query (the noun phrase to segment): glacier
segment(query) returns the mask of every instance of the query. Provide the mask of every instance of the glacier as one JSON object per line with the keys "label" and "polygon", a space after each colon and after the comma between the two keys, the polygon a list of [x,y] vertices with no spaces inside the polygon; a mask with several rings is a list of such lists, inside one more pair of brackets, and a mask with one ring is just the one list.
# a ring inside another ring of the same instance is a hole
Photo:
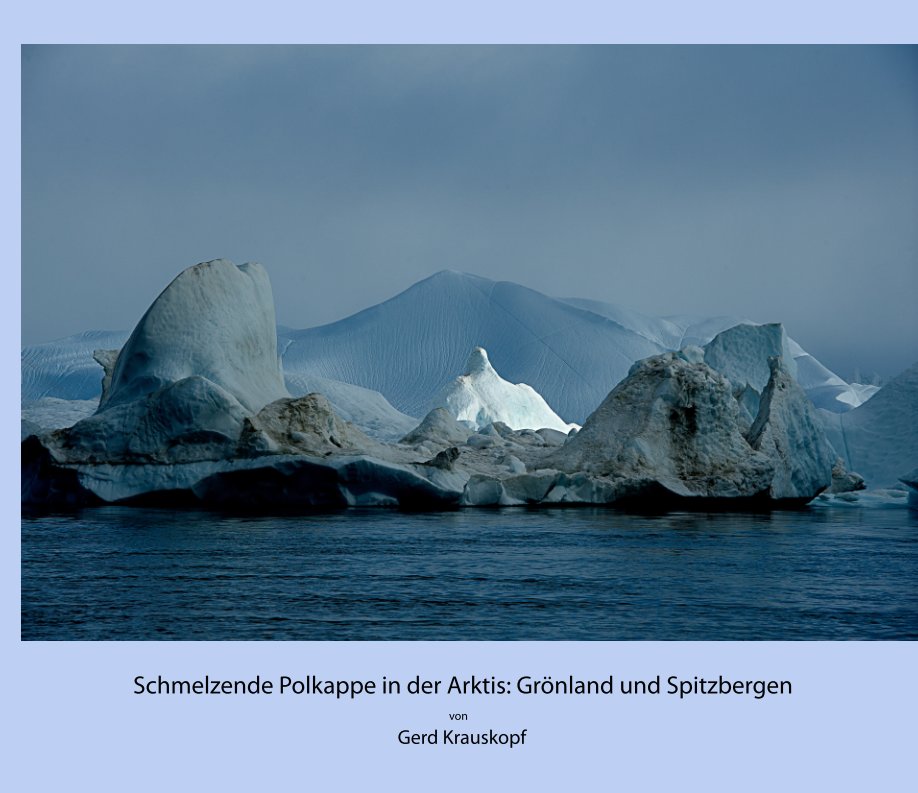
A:
{"label": "glacier", "polygon": [[[278,341],[271,291],[266,272],[258,265],[215,260],[184,270],[155,300],[119,352],[102,346],[95,349],[96,377],[107,381],[97,410],[68,427],[44,429],[23,414],[28,434],[22,445],[22,497],[26,504],[199,503],[257,509],[363,505],[418,507],[533,504],[715,504],[800,505],[837,483],[857,482],[840,470],[813,405],[793,373],[799,359],[780,325],[723,329],[706,349],[690,345],[677,352],[656,352],[630,364],[576,433],[532,387],[514,384],[500,377],[483,350],[474,345],[463,376],[443,382],[442,399],[419,423],[376,391],[323,375],[282,372],[294,342]],[[586,324],[596,333],[626,333],[624,327],[588,311]],[[555,300],[556,320],[583,310]],[[548,299],[524,289],[521,296],[542,308]],[[686,339],[687,329],[673,324],[671,341]],[[331,397],[349,409],[354,422],[340,415]],[[383,365],[393,360],[391,351],[376,350]],[[292,393],[287,384],[294,383],[307,394]],[[373,425],[375,436],[359,424]]]}

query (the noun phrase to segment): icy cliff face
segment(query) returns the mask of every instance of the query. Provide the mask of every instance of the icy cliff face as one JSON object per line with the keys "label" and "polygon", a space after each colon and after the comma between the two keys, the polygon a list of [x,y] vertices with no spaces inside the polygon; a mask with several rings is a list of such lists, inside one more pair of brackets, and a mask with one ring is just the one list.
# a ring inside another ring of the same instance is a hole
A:
{"label": "icy cliff face", "polygon": [[796,377],[797,368],[783,326],[779,324],[756,325],[740,324],[721,332],[704,347],[704,361],[712,368],[724,375],[738,392],[749,386],[761,395],[770,378],[769,358],[776,356],[780,357],[784,370]]}
{"label": "icy cliff face", "polygon": [[821,411],[819,417],[836,452],[842,458],[847,469],[856,471],[863,476],[869,489],[900,486],[899,477],[918,463],[918,362],[878,391],[869,401],[847,413],[839,415]]}
{"label": "icy cliff face", "polygon": [[111,383],[100,405],[100,412],[127,403],[191,376],[202,377],[224,390],[250,411],[256,412],[267,403],[288,396],[278,360],[273,296],[267,274],[260,265],[252,263],[237,266],[227,260],[214,260],[186,269],[162,292],[143,317],[118,355],[111,377]]}
{"label": "icy cliff face", "polygon": [[101,385],[101,390],[100,402],[106,402],[108,398],[115,367],[120,350],[116,349],[108,350],[98,349],[93,351],[93,358],[103,369],[103,375]]}
{"label": "icy cliff face", "polygon": [[706,363],[726,376],[737,389],[750,389],[760,396],[771,374],[767,362],[771,356],[781,357],[783,367],[803,389],[810,400],[818,407],[840,414],[867,401],[878,389],[872,386],[865,387],[859,384],[849,384],[828,369],[788,337],[783,326],[777,323],[760,325],[740,323],[720,332],[704,346]]}
{"label": "icy cliff face", "polygon": [[499,421],[514,430],[547,428],[567,433],[579,425],[565,423],[532,387],[524,383],[514,384],[502,379],[492,366],[484,348],[476,347],[469,356],[464,373],[449,385],[434,401],[435,406],[443,406],[457,420],[475,429],[479,429]]}
{"label": "icy cliff face", "polygon": [[114,463],[123,464],[184,462],[222,459],[233,454],[248,410],[231,394],[205,377],[189,376],[129,402],[113,404],[67,429],[54,432],[47,440],[57,461],[71,463]]}
{"label": "icy cliff face", "polygon": [[766,456],[752,449],[740,430],[738,406],[729,381],[704,363],[690,362],[677,353],[668,353],[640,361],[586,421],[581,431],[547,461],[551,468],[656,482],[675,495],[714,498],[751,498],[768,492],[774,468]]}
{"label": "icy cliff face", "polygon": [[750,445],[770,458],[775,468],[769,491],[772,499],[810,499],[830,486],[836,457],[826,437],[812,404],[785,366],[784,358],[777,356],[769,357],[770,376],[763,393],[757,417],[750,430],[748,437]]}

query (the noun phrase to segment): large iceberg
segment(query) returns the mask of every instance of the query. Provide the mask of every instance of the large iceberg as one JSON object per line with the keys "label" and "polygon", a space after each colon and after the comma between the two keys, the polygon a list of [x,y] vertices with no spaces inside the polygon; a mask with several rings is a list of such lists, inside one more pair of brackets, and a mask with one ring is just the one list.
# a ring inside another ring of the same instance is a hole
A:
{"label": "large iceberg", "polygon": [[627,378],[617,385],[576,435],[549,460],[549,464],[560,469],[613,477],[620,476],[657,483],[674,494],[681,496],[751,498],[766,493],[771,480],[772,469],[767,458],[753,450],[742,434],[739,421],[739,409],[728,381],[702,362],[692,360],[677,353],[666,353],[637,363]]}
{"label": "large iceberg", "polygon": [[653,493],[655,488],[673,498],[700,499],[743,499],[806,503],[830,485],[833,456],[807,397],[782,365],[781,357],[772,357],[769,377],[754,424],[747,432],[731,382],[701,360],[700,350],[689,348],[684,352],[658,355],[637,363],[626,377],[587,420],[582,430],[546,461],[550,465],[566,471],[578,471],[603,477],[629,479]]}
{"label": "large iceberg", "polygon": [[545,399],[530,386],[524,383],[513,384],[500,377],[491,364],[485,348],[477,347],[470,354],[463,374],[450,383],[434,401],[435,407],[445,407],[453,417],[477,430],[499,421],[514,430],[547,428],[567,433],[580,426],[565,422],[551,409]]}
{"label": "large iceberg", "polygon": [[[73,504],[147,501],[269,504],[340,505],[359,503],[397,503],[405,492],[439,504],[457,502],[461,489],[443,490],[409,466],[415,452],[378,443],[336,414],[326,398],[318,393],[292,398],[285,387],[277,352],[273,300],[266,272],[257,264],[236,265],[222,260],[197,265],[181,273],[152,304],[120,352],[95,354],[106,378],[99,410],[68,428],[44,432],[39,427],[23,442],[23,502]],[[373,402],[371,396],[352,397],[352,403]],[[253,494],[255,485],[262,494],[260,501]],[[370,457],[379,451],[385,459]]]}
{"label": "large iceberg", "polygon": [[237,266],[226,260],[214,260],[186,269],[162,292],[143,317],[118,355],[111,376],[111,383],[100,405],[100,410],[128,402],[189,376],[199,376],[222,388],[250,410],[256,411],[269,402],[288,396],[279,364],[273,298],[267,274],[260,264],[250,263]]}
{"label": "large iceberg", "polygon": [[[631,503],[654,506],[681,500],[687,504],[803,504],[831,484],[833,458],[810,404],[781,355],[752,360],[772,350],[776,330],[742,332],[751,339],[772,339],[768,344],[746,344],[749,360],[720,362],[736,376],[732,381],[705,363],[706,352],[696,347],[654,355],[637,362],[575,434],[533,389],[502,380],[482,350],[474,350],[465,374],[445,391],[445,407],[434,408],[419,424],[375,396],[354,386],[339,388],[336,399],[392,425],[371,437],[339,414],[330,400],[318,392],[292,397],[286,388],[276,348],[273,303],[267,276],[259,266],[218,261],[195,266],[178,276],[154,302],[120,352],[103,348],[94,355],[104,371],[105,385],[99,410],[68,428],[34,432],[23,443],[22,500],[29,503],[169,502],[217,504],[260,509],[374,504],[413,507],[498,504]],[[341,381],[297,379],[301,387],[333,385]],[[743,402],[751,381],[762,388],[753,402]],[[743,368],[759,373],[765,366],[768,381],[741,376]]]}

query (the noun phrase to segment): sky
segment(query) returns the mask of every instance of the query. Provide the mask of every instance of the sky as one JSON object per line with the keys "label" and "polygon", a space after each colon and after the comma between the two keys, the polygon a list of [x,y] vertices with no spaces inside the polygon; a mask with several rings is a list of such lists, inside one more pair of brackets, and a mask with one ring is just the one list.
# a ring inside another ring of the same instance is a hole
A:
{"label": "sky", "polygon": [[279,323],[300,329],[334,321],[392,296],[437,270],[452,269],[523,284],[547,294],[609,301],[652,314],[734,315],[760,322],[780,321],[810,353],[847,379],[893,376],[918,359],[918,47],[400,46],[26,46],[22,55],[22,342],[29,345],[92,329],[131,329],[162,288],[183,268],[204,260],[260,261],[271,275]]}

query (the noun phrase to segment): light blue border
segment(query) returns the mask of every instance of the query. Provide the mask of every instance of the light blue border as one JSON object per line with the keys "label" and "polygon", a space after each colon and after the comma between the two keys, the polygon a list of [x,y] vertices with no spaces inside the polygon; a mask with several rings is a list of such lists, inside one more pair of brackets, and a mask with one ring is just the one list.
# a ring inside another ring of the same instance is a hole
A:
{"label": "light blue border", "polygon": [[[893,790],[914,785],[914,718],[918,697],[911,677],[918,665],[915,643],[240,643],[20,643],[18,522],[10,505],[3,551],[4,749],[3,780],[15,790],[310,789],[495,789],[573,790],[600,786],[623,790]],[[769,2],[662,2],[628,3],[464,2],[196,3],[170,1],[153,4],[45,2],[6,8],[0,77],[7,114],[3,125],[2,222],[7,281],[0,318],[10,371],[20,336],[19,80],[19,44],[25,42],[773,42],[912,42],[918,39],[918,5],[912,2]],[[705,698],[681,703],[671,698],[617,700],[554,698],[368,698],[354,703],[275,698],[253,699],[137,698],[130,693],[134,674],[249,676],[312,673],[328,676],[413,676],[555,674],[607,675],[702,674],[791,678],[796,690],[790,699],[763,700]],[[526,750],[473,749],[452,752],[400,747],[393,738],[398,729],[440,727],[451,710],[465,710],[481,728],[529,728]],[[10,452],[3,460],[9,506],[19,467]],[[18,413],[18,397],[10,386],[0,396],[6,416]],[[11,420],[3,422],[4,448],[13,449]]]}

